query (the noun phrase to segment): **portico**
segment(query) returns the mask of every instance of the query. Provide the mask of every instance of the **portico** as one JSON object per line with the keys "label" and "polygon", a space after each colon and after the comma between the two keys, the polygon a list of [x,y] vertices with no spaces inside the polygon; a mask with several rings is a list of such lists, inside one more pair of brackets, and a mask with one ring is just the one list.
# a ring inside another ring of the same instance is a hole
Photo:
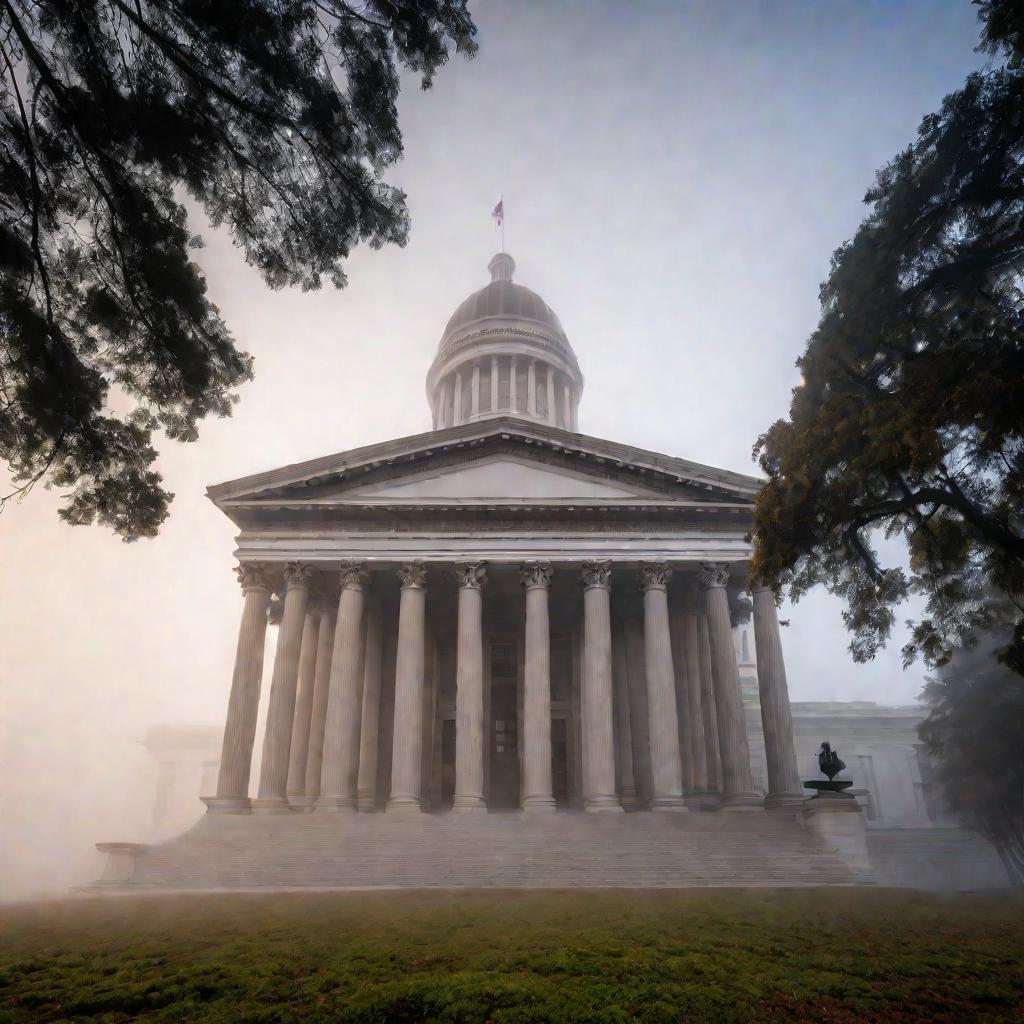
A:
{"label": "portico", "polygon": [[[217,794],[206,803],[216,813],[487,812],[752,810],[765,804],[753,785],[732,631],[733,620],[747,610],[748,523],[757,481],[526,421],[500,417],[449,428],[215,488],[210,495],[239,524],[239,572],[245,598]],[[760,671],[772,807],[785,808],[800,800],[778,624],[771,594],[757,590],[753,602]],[[257,795],[250,800],[248,778],[262,665],[252,652],[261,651],[271,593],[280,618]]]}

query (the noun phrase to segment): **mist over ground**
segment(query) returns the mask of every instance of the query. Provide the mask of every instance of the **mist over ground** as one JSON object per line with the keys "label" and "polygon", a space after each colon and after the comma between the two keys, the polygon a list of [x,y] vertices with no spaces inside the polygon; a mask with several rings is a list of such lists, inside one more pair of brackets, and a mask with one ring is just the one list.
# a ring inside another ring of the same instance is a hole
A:
{"label": "mist over ground", "polygon": [[[164,442],[158,467],[177,498],[159,539],[126,545],[101,529],[68,527],[57,519],[58,495],[39,489],[0,515],[0,624],[0,899],[60,892],[99,873],[95,841],[148,839],[157,767],[140,743],[151,724],[222,724],[242,603],[232,570],[233,527],[203,495],[207,484],[430,428],[423,381],[444,325],[459,301],[488,280],[486,264],[498,245],[489,210],[504,195],[507,249],[518,261],[517,280],[538,291],[560,316],[588,379],[580,411],[581,431],[740,472],[754,472],[749,451],[758,434],[785,411],[798,374],[793,364],[818,317],[817,293],[833,249],[855,231],[874,171],[912,139],[919,121],[978,64],[976,11],[966,2],[674,4],[492,2],[472,4],[481,35],[477,60],[454,59],[425,94],[409,79],[399,102],[407,156],[387,177],[408,191],[413,227],[406,249],[356,250],[345,292],[271,292],[241,260],[228,237],[205,229],[198,259],[208,273],[210,292],[242,347],[256,356],[256,375],[230,420],[206,422],[193,446]],[[818,593],[782,613],[792,699],[915,701],[924,670],[900,668],[901,636],[870,666],[850,662],[838,602]]]}

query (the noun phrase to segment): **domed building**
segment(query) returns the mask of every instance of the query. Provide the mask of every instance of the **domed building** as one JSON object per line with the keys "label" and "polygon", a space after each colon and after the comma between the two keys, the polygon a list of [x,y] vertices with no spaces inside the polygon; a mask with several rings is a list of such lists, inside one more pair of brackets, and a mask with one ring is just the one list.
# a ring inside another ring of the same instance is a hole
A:
{"label": "domed building", "polygon": [[[797,821],[803,803],[776,608],[770,591],[748,588],[752,510],[758,479],[577,432],[584,378],[564,325],[542,298],[516,280],[513,257],[501,252],[489,262],[491,281],[460,304],[446,324],[425,382],[432,430],[212,486],[208,496],[238,527],[236,555],[243,602],[216,792],[203,796],[209,811],[193,830],[170,842],[132,852],[131,881],[155,887],[251,886],[704,884],[753,878],[773,883],[848,881],[859,868],[857,839],[845,860]],[[754,783],[732,625],[752,614],[763,737],[764,791]],[[251,779],[268,620],[279,622],[257,778]]]}

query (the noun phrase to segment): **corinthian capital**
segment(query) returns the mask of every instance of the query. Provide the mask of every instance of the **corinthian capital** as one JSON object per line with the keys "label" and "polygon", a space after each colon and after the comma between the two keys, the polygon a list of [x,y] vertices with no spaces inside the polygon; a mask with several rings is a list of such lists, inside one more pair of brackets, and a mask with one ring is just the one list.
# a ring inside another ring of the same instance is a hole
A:
{"label": "corinthian capital", "polygon": [[480,562],[458,563],[455,568],[455,573],[459,588],[464,589],[481,589],[486,579],[486,562]]}
{"label": "corinthian capital", "polygon": [[243,563],[234,569],[243,593],[253,590],[270,591],[271,585],[266,569],[261,563]]}
{"label": "corinthian capital", "polygon": [[398,573],[401,583],[403,589],[408,588],[425,589],[427,573],[426,567],[420,562],[404,563],[399,569]]}
{"label": "corinthian capital", "polygon": [[288,562],[284,568],[284,578],[286,590],[295,587],[309,588],[315,576],[315,570],[311,564],[298,562]]}
{"label": "corinthian capital", "polygon": [[672,574],[672,569],[665,563],[642,564],[640,571],[640,585],[642,590],[646,591],[652,589],[665,589]]}
{"label": "corinthian capital", "polygon": [[342,589],[362,589],[368,581],[368,575],[362,563],[354,561],[343,561],[340,566],[339,573],[340,585]]}
{"label": "corinthian capital", "polygon": [[589,561],[583,563],[581,571],[581,579],[585,589],[598,588],[608,588],[610,585],[611,563],[607,560]]}
{"label": "corinthian capital", "polygon": [[701,586],[706,589],[726,588],[729,577],[729,567],[722,563],[707,562],[702,564],[698,574]]}
{"label": "corinthian capital", "polygon": [[553,577],[553,569],[549,563],[538,561],[529,561],[522,564],[520,571],[520,577],[522,585],[525,589],[549,588]]}

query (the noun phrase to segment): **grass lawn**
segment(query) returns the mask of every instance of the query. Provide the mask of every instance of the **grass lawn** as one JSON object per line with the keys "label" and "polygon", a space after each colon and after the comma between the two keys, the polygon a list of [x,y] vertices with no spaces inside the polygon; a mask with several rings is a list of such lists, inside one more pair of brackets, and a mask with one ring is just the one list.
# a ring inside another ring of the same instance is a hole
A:
{"label": "grass lawn", "polygon": [[879,1022],[1024,1020],[1024,897],[941,897],[891,890],[839,890],[530,891],[291,894],[73,900],[0,907],[0,1021],[218,1021],[333,1022],[736,1021]]}

